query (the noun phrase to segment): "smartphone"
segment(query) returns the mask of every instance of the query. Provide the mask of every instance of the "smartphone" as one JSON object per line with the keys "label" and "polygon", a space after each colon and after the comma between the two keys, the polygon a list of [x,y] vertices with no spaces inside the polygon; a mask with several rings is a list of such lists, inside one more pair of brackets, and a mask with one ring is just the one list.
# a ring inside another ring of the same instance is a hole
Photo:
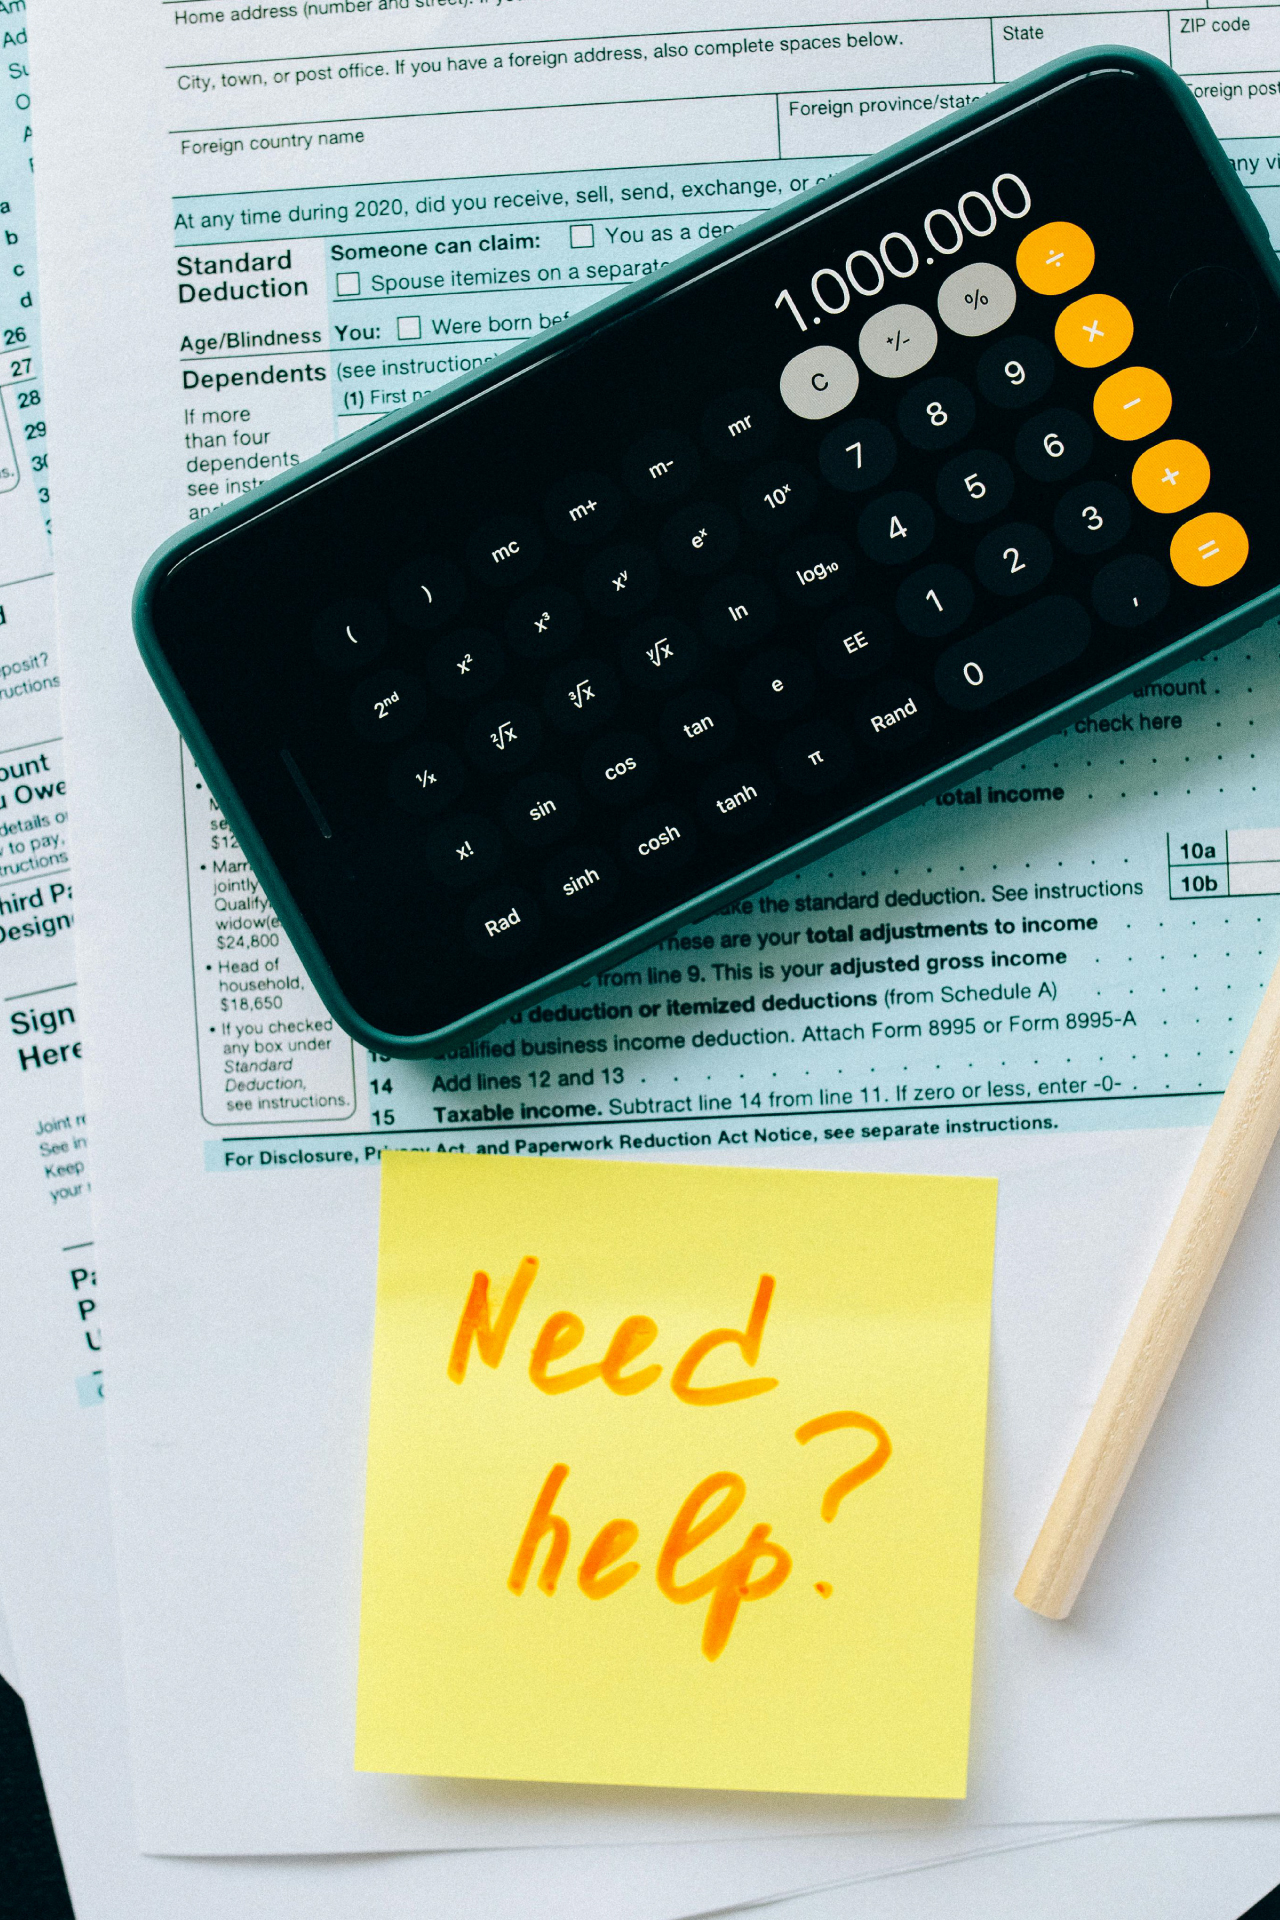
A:
{"label": "smartphone", "polygon": [[150,560],[135,597],[136,633],[149,670],[318,990],[338,1023],[372,1049],[408,1057],[440,1052],[815,858],[1275,612],[1280,587],[1280,285],[1267,232],[1186,86],[1148,56],[1108,47],[1056,63],[866,163],[364,432],[180,535]]}

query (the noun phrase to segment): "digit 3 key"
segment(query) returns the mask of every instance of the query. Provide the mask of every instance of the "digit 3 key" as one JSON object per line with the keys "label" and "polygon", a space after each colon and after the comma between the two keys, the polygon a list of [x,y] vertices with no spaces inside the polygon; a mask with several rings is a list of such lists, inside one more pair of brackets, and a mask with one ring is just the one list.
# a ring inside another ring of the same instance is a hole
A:
{"label": "digit 3 key", "polygon": [[[139,586],[135,625],[148,666],[311,975],[339,1023],[373,1048],[406,1056],[439,1051],[811,859],[1143,680],[1254,627],[1280,603],[1274,426],[1280,394],[1280,299],[1271,244],[1188,90],[1148,57],[1111,50],[1064,60],[675,266],[188,529],[152,560]],[[273,356],[271,379],[303,377],[310,353]]]}

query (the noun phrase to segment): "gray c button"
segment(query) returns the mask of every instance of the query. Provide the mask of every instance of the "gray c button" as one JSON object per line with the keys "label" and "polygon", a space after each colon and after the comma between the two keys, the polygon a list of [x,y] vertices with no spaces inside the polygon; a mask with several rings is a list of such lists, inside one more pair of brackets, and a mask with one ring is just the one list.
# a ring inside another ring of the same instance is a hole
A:
{"label": "gray c button", "polygon": [[793,357],[784,368],[779,383],[781,397],[789,410],[800,417],[813,420],[824,419],[841,411],[850,404],[858,389],[859,373],[856,363],[849,354],[834,346],[814,346]]}

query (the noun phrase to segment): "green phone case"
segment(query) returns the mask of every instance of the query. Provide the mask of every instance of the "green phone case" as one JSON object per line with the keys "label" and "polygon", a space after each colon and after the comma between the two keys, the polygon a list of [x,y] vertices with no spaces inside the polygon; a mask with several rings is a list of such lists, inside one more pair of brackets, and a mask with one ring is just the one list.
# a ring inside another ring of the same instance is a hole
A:
{"label": "green phone case", "polygon": [[[547,342],[523,344],[439,389],[430,399],[391,414],[175,537],[155,552],[138,581],[132,612],[137,640],[150,674],[326,1006],[341,1026],[373,1051],[410,1058],[447,1052],[520,1010],[652,946],[679,927],[699,920],[1038,741],[1153,676],[1237,638],[1280,609],[1279,587],[1035,717],[800,842],[585,954],[574,964],[548,972],[447,1027],[417,1034],[387,1034],[364,1021],[342,992],[309,925],[249,817],[158,644],[151,617],[157,583],[181,558],[227,529],[256,518],[266,505],[309,486],[365,449],[371,452],[468,396],[503,381],[516,366],[547,356]],[[1280,293],[1280,269],[1263,222],[1190,90],[1165,64],[1132,49],[1104,46],[1054,61],[929,128],[828,179],[821,187],[738,226],[730,237],[702,246],[628,291],[611,294],[556,331],[554,351],[628,312],[642,309],[659,293],[738,253],[748,240],[772,235],[843,197],[852,182],[864,186],[1028,100],[1082,74],[1109,69],[1140,70],[1163,87],[1253,243],[1261,273]]]}

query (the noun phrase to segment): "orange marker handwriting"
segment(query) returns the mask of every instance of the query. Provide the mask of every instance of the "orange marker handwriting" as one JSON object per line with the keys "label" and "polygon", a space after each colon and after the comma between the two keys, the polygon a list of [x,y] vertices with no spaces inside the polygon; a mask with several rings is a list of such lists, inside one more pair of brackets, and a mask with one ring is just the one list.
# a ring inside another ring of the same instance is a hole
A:
{"label": "orange marker handwriting", "polygon": [[[657,1383],[663,1366],[656,1362],[627,1371],[658,1340],[658,1323],[645,1314],[629,1315],[619,1323],[600,1360],[552,1372],[551,1368],[581,1346],[586,1332],[583,1320],[573,1311],[559,1310],[546,1317],[531,1347],[528,1370],[531,1383],[544,1394],[559,1395],[600,1380],[611,1393],[630,1398]],[[717,1347],[736,1346],[748,1368],[757,1364],[776,1283],[772,1275],[761,1274],[745,1330],[718,1327],[694,1339],[672,1370],[670,1385],[677,1398],[691,1406],[713,1407],[768,1393],[780,1383],[771,1376],[742,1377],[720,1384],[694,1385],[694,1376]],[[531,1254],[521,1260],[505,1292],[495,1321],[491,1310],[489,1273],[479,1269],[474,1273],[451,1346],[447,1367],[448,1378],[460,1386],[464,1381],[473,1344],[486,1368],[499,1367],[540,1264]]]}

